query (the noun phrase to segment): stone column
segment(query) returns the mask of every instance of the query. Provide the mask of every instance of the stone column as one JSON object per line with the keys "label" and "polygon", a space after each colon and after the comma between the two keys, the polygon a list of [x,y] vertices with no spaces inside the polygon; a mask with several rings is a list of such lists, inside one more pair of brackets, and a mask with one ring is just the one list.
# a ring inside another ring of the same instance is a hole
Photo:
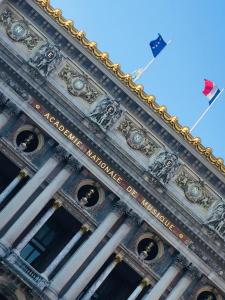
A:
{"label": "stone column", "polygon": [[184,275],[178,282],[171,292],[167,298],[167,300],[179,300],[183,294],[189,286],[193,280],[193,278],[200,276],[198,270],[194,267],[189,265],[188,270]]}
{"label": "stone column", "polygon": [[0,195],[0,204],[4,201],[9,194],[13,191],[23,178],[24,178],[28,175],[26,170],[24,169],[25,170],[21,170],[17,176],[5,189]]}
{"label": "stone column", "polygon": [[77,298],[82,291],[103,265],[109,257],[115,250],[116,248],[130,231],[132,227],[131,223],[125,222],[119,228],[105,245],[98,253],[95,257],[81,274],[72,285],[63,297],[64,300],[66,300],[77,299]]}
{"label": "stone column", "polygon": [[0,213],[0,230],[4,227],[26,202],[29,198],[45,180],[55,168],[59,163],[59,161],[57,157],[53,157],[48,159],[48,160],[39,170],[26,184],[11,200],[6,206]]}
{"label": "stone column", "polygon": [[7,247],[11,247],[14,242],[20,235],[24,230],[33,220],[40,212],[54,195],[62,186],[72,173],[72,169],[67,167],[63,169],[62,169],[49,185],[44,189],[41,193],[32,203],[9,229],[2,238],[1,241],[3,245]]}
{"label": "stone column", "polygon": [[52,272],[59,264],[63,259],[69,252],[73,247],[80,239],[83,235],[85,233],[90,230],[89,226],[86,224],[85,223],[69,242],[55,258],[46,269],[42,274],[47,279]]}
{"label": "stone column", "polygon": [[175,263],[170,266],[160,279],[150,291],[144,296],[143,300],[158,300],[164,293],[168,287],[178,274],[185,265],[186,267],[187,262],[185,258],[183,256],[179,255],[178,256],[176,259]]}
{"label": "stone column", "polygon": [[128,300],[135,300],[140,294],[144,288],[150,284],[150,280],[148,278],[144,278],[141,282],[133,292],[127,299]]}
{"label": "stone column", "polygon": [[60,292],[62,289],[79,269],[89,256],[102,240],[112,227],[116,223],[120,216],[119,211],[112,211],[97,228],[92,234],[87,241],[83,243],[79,249],[74,253],[62,268],[56,275],[52,280],[51,286],[49,290],[46,290],[46,294],[51,298],[49,299],[54,299],[54,295]]}
{"label": "stone column", "polygon": [[22,250],[28,243],[36,234],[47,221],[62,204],[59,200],[55,201],[52,207],[47,210],[47,211],[35,225],[22,240],[16,247],[16,248],[13,250],[19,254]]}
{"label": "stone column", "polygon": [[106,268],[92,285],[81,299],[82,300],[87,300],[91,299],[91,298],[96,291],[102,284],[115,267],[122,261],[122,257],[119,253],[115,258]]}
{"label": "stone column", "polygon": [[0,129],[1,129],[5,126],[8,121],[10,117],[9,115],[4,113],[3,111],[1,114],[0,112]]}

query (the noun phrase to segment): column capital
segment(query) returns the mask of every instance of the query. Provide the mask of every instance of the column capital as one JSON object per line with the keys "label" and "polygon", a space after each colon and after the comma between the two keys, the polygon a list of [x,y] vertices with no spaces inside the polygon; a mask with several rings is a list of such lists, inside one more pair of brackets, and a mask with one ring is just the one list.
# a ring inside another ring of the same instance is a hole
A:
{"label": "column capital", "polygon": [[57,209],[61,207],[62,206],[62,202],[61,201],[57,199],[58,200],[55,200],[53,204],[53,208]]}
{"label": "column capital", "polygon": [[4,94],[0,92],[0,109],[3,110],[4,110],[5,107],[8,100],[4,95]]}
{"label": "column capital", "polygon": [[150,285],[151,281],[149,278],[145,277],[146,278],[143,278],[140,285],[141,285],[143,289],[147,286]]}
{"label": "column capital", "polygon": [[187,267],[187,275],[193,279],[198,278],[199,280],[202,274],[197,268],[198,267],[196,267],[191,264]]}
{"label": "column capital", "polygon": [[87,224],[83,224],[80,229],[82,232],[82,233],[86,233],[86,232],[90,231],[90,226]]}
{"label": "column capital", "polygon": [[75,171],[79,171],[80,170],[82,166],[74,157],[70,156],[66,159],[67,163],[66,168],[69,168],[67,169],[71,170],[71,172]]}
{"label": "column capital", "polygon": [[68,158],[70,154],[62,147],[59,145],[58,144],[55,148],[54,158],[58,160],[58,161],[62,161],[67,159]]}
{"label": "column capital", "polygon": [[28,175],[28,170],[25,168],[20,171],[18,176],[22,179],[27,177]]}
{"label": "column capital", "polygon": [[118,255],[117,253],[114,259],[114,260],[117,264],[121,262],[123,259],[123,254],[122,253],[118,253]]}
{"label": "column capital", "polygon": [[18,115],[21,111],[17,106],[17,105],[13,103],[10,101],[9,100],[6,104],[6,106],[5,111],[11,116]]}
{"label": "column capital", "polygon": [[128,206],[127,205],[127,204],[120,200],[118,201],[113,202],[113,207],[115,211],[122,215],[123,214],[127,214],[129,210]]}
{"label": "column capital", "polygon": [[180,268],[183,268],[188,267],[189,263],[188,261],[183,255],[179,254],[178,254],[174,262],[174,265]]}
{"label": "column capital", "polygon": [[133,225],[140,225],[142,222],[142,220],[139,215],[132,210],[129,210],[127,213],[128,218],[126,219],[126,223],[127,222]]}

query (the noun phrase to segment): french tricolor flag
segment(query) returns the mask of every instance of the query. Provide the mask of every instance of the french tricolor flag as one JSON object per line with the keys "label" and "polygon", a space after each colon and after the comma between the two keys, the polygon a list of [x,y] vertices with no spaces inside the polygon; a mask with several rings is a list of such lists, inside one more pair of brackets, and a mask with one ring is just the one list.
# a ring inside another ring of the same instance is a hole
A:
{"label": "french tricolor flag", "polygon": [[217,97],[220,93],[221,92],[219,88],[215,85],[215,83],[209,80],[205,79],[204,78],[205,84],[205,86],[203,91],[202,91],[205,96],[208,97],[209,101],[209,104],[210,106]]}

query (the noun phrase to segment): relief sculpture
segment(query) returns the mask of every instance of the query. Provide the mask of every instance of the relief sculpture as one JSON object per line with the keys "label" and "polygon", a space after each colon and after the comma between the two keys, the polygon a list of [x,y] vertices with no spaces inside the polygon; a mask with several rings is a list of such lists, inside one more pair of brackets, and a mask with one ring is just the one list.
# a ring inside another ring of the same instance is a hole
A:
{"label": "relief sculpture", "polygon": [[169,151],[164,151],[159,154],[156,158],[154,162],[149,166],[149,172],[160,181],[165,184],[167,184],[174,175],[177,169],[180,164],[178,161],[178,158],[176,154],[168,152]]}
{"label": "relief sculpture", "polygon": [[126,139],[127,144],[132,148],[132,149],[141,151],[143,154],[149,157],[154,153],[157,146],[148,136],[146,131],[144,129],[140,128],[129,119],[125,117],[118,127],[118,129],[123,135]]}
{"label": "relief sculpture", "polygon": [[120,117],[122,113],[122,109],[120,108],[120,104],[115,100],[106,97],[98,104],[90,114],[89,117],[103,129],[106,130],[113,126],[115,123]]}
{"label": "relief sculpture", "polygon": [[215,207],[212,212],[211,214],[205,222],[205,224],[208,228],[216,233],[225,240],[225,203],[223,202],[219,202]]}
{"label": "relief sculpture", "polygon": [[4,27],[6,32],[10,39],[16,42],[20,42],[24,44],[29,50],[32,50],[38,43],[41,40],[38,35],[33,32],[30,28],[28,23],[23,19],[20,20],[16,18],[12,11],[7,8],[0,14],[0,24]]}
{"label": "relief sculpture", "polygon": [[177,185],[182,189],[185,195],[185,196],[190,202],[198,204],[204,208],[207,209],[212,205],[215,200],[213,197],[206,189],[203,182],[199,180],[196,180],[191,177],[184,171],[183,171],[177,176],[176,181]]}
{"label": "relief sculpture", "polygon": [[66,65],[59,74],[59,77],[64,80],[67,85],[68,92],[72,95],[75,96],[81,97],[89,103],[93,103],[97,98],[100,94],[93,86],[89,83],[88,78],[86,75],[82,75],[73,69],[68,65]]}

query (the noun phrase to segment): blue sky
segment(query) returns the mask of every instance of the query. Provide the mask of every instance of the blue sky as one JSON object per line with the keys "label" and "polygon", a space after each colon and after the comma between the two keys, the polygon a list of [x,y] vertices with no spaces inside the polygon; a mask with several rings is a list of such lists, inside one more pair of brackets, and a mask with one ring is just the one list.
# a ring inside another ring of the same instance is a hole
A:
{"label": "blue sky", "polygon": [[[159,104],[166,105],[170,114],[177,116],[181,124],[191,127],[208,105],[207,99],[202,93],[204,78],[212,80],[222,89],[225,85],[225,0],[159,0],[155,1],[149,0],[113,0],[51,0],[53,7],[61,8],[65,17],[74,20],[75,27],[86,32],[88,39],[97,42],[97,46],[101,51],[108,52],[112,61],[120,64],[124,72],[131,72],[144,65],[153,57],[148,43],[157,37],[158,33],[161,33],[165,41],[172,40],[171,44],[166,47],[139,81],[144,86],[147,93],[155,95]],[[225,92],[224,92],[201,123],[193,130],[193,135],[200,137],[204,146],[208,146],[212,148],[215,155],[225,158]]]}

